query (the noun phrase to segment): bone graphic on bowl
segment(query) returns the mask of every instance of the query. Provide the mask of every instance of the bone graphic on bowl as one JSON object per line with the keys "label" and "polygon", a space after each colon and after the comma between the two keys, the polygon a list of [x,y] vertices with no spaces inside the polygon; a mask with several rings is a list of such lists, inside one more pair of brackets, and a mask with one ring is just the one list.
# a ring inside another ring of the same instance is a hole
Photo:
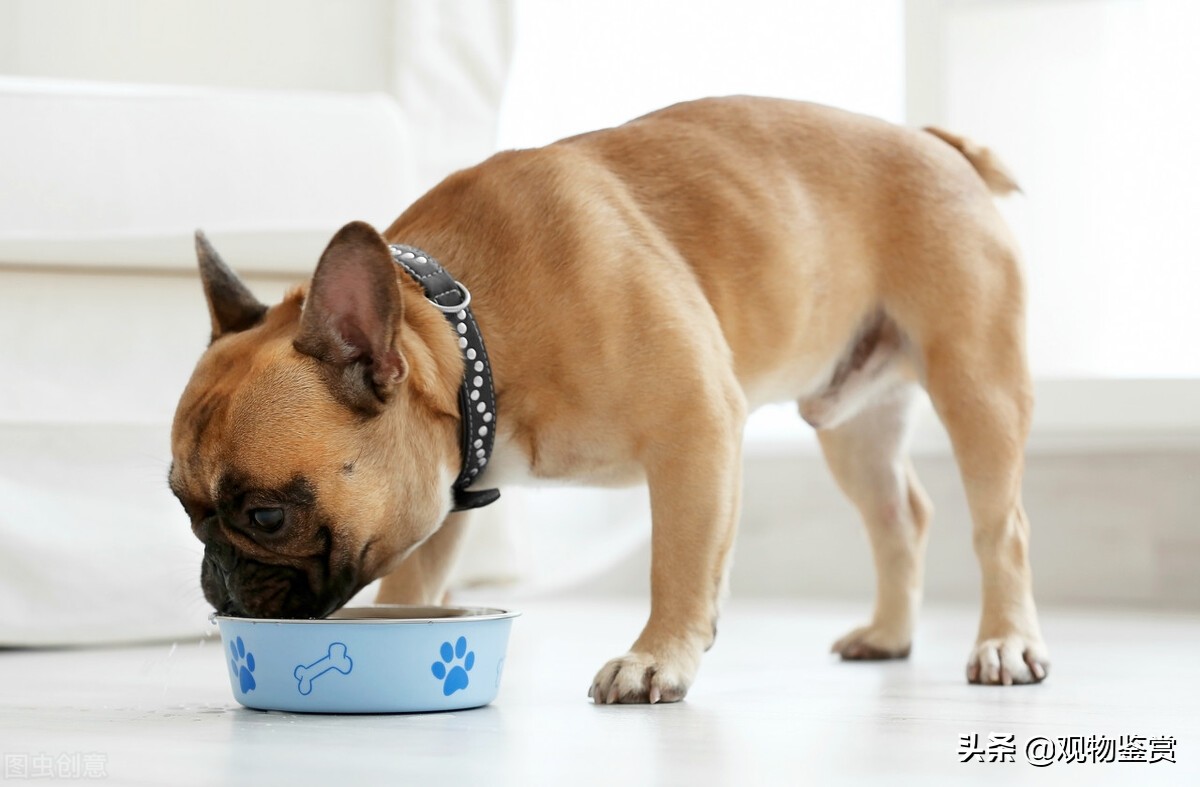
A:
{"label": "bone graphic on bowl", "polygon": [[336,671],[346,676],[352,671],[353,661],[348,656],[346,646],[340,642],[333,642],[329,646],[327,655],[312,664],[306,665],[298,665],[293,672],[298,684],[298,690],[301,695],[309,695],[312,690],[312,682],[329,671]]}

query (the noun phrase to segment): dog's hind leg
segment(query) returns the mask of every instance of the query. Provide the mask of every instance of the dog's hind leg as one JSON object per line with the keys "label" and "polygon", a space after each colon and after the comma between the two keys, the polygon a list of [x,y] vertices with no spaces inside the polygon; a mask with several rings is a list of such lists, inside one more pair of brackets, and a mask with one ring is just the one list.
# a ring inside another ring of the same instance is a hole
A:
{"label": "dog's hind leg", "polygon": [[926,145],[929,165],[937,161],[936,170],[921,171],[924,182],[912,189],[913,199],[896,205],[885,240],[890,264],[876,267],[882,306],[910,342],[918,373],[951,440],[972,516],[974,548],[981,568],[983,609],[976,643],[968,659],[967,676],[970,682],[1002,684],[1039,682],[1049,668],[1034,603],[1029,558],[1029,524],[1020,498],[1025,448],[1032,417],[1032,387],[1025,353],[1023,277],[1014,240],[990,196],[1016,188],[1013,180],[990,153],[946,132],[932,131],[965,157],[983,181],[973,181],[961,164],[936,147]]}
{"label": "dog's hind leg", "polygon": [[872,659],[903,658],[909,654],[915,620],[922,593],[924,555],[932,509],[906,453],[914,400],[918,390],[914,383],[895,383],[847,420],[834,427],[817,432],[828,465],[839,486],[858,509],[867,529],[873,552],[877,576],[874,614],[869,624],[850,631],[833,645],[832,650],[844,659]]}
{"label": "dog's hind leg", "polygon": [[973,541],[982,572],[982,614],[977,640],[968,662],[967,674],[969,682],[991,684],[1031,683],[1044,679],[1049,666],[1034,604],[1029,556],[1029,523],[1022,505],[1020,490],[1024,461],[1024,447],[1032,416],[1032,388],[1025,362],[1019,311],[1005,310],[927,343],[924,348],[927,390],[952,442],[974,524]]}
{"label": "dog's hind leg", "polygon": [[[905,311],[896,318],[916,347],[922,381],[951,440],[972,517],[974,547],[982,572],[982,613],[977,639],[968,661],[968,681],[989,684],[1031,683],[1043,680],[1049,666],[1034,603],[1029,556],[1030,527],[1021,500],[1024,449],[1032,421],[1033,396],[1024,343],[1024,291],[1016,253],[1006,232],[992,224],[978,223],[978,231],[967,236],[969,214],[959,220],[967,240],[931,256],[920,273],[894,283],[893,303]],[[928,286],[936,276],[937,288]]]}

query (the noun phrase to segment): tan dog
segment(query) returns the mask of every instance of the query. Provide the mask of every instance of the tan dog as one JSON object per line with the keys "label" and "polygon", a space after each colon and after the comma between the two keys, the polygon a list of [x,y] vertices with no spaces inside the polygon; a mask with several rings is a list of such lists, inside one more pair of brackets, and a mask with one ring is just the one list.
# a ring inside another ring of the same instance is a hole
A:
{"label": "tan dog", "polygon": [[425,248],[474,294],[473,307],[491,356],[498,402],[497,443],[487,485],[556,478],[600,484],[649,483],[653,519],[651,616],[630,651],[603,666],[589,692],[596,702],[668,702],[683,698],[712,639],[739,512],[742,430],[748,412],[762,403],[794,399],[815,428],[832,471],[867,523],[879,575],[874,618],[833,646],[846,659],[906,657],[919,601],[930,508],[905,451],[916,386],[925,387],[952,440],[969,501],[983,580],[983,616],[967,670],[972,683],[1030,683],[1044,678],[1048,664],[1033,600],[1020,486],[1032,401],[1024,348],[1022,280],[1015,246],[990,197],[1016,187],[990,153],[946,132],[912,130],[829,108],[777,100],[726,97],[677,105],[623,125],[532,150],[506,152],[451,176],[414,204],[381,236],[362,223],[338,231],[322,256],[311,284],[269,309],[258,303],[201,238],[198,246],[214,336],[181,400],[174,425],[171,483],[207,548],[201,576],[207,597],[218,609],[255,616],[324,616],[377,576],[383,578],[380,602],[436,603],[442,596],[466,515],[451,514],[450,486],[460,464],[457,399],[464,368],[453,330],[412,279],[395,266],[383,239]]}

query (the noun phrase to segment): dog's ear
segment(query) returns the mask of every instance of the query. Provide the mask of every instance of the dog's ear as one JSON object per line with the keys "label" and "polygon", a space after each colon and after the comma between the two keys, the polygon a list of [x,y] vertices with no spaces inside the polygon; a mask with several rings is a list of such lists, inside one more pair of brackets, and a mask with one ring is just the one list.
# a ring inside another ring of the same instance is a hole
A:
{"label": "dog's ear", "polygon": [[340,395],[359,408],[371,411],[390,399],[396,387],[407,376],[407,363],[396,347],[396,332],[402,312],[401,294],[396,278],[396,269],[387,244],[374,228],[363,222],[353,222],[340,229],[321,256],[304,304],[299,333],[294,342],[295,349],[335,368]]}
{"label": "dog's ear", "polygon": [[212,327],[211,340],[215,340],[223,334],[245,330],[258,323],[267,310],[266,306],[257,300],[237,275],[222,260],[201,230],[196,230],[195,243],[202,283],[209,309]]}

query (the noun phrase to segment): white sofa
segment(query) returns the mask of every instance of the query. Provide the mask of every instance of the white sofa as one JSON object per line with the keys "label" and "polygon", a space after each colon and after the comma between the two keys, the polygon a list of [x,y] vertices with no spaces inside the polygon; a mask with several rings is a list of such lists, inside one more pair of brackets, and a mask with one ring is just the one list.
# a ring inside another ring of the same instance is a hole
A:
{"label": "white sofa", "polygon": [[[423,190],[453,169],[491,154],[511,44],[509,4],[395,2],[356,7],[354,23],[371,32],[382,54],[356,63],[367,92],[261,87],[259,59],[270,57],[277,16],[249,10],[245,21],[264,27],[252,40],[265,51],[244,51],[245,70],[225,69],[211,85],[151,84],[189,55],[165,51],[143,59],[144,82],[93,81],[92,77],[136,77],[96,54],[90,62],[68,46],[60,55],[76,71],[64,74],[38,45],[24,62],[0,55],[0,646],[78,643],[186,636],[202,630],[208,610],[197,587],[200,548],[165,486],[172,408],[207,338],[207,317],[195,269],[191,232],[200,226],[265,301],[309,275],[324,244],[341,223],[360,218],[384,227]],[[19,24],[6,33],[24,41],[86,39],[87,4],[74,3],[79,17],[58,18],[65,5],[21,2],[0,8],[0,23]],[[290,33],[329,22],[319,12],[306,22],[302,13],[286,20]],[[180,42],[203,4],[173,4],[182,15]],[[114,35],[136,36],[138,19],[108,22]],[[349,38],[329,44],[353,61],[357,41]],[[137,14],[142,4],[107,4],[107,14]],[[137,51],[138,41],[114,40],[105,51]],[[219,1],[213,13],[237,13],[237,5]],[[282,55],[304,59],[295,46]],[[368,65],[386,70],[372,79]],[[337,62],[338,51],[318,56]]]}

